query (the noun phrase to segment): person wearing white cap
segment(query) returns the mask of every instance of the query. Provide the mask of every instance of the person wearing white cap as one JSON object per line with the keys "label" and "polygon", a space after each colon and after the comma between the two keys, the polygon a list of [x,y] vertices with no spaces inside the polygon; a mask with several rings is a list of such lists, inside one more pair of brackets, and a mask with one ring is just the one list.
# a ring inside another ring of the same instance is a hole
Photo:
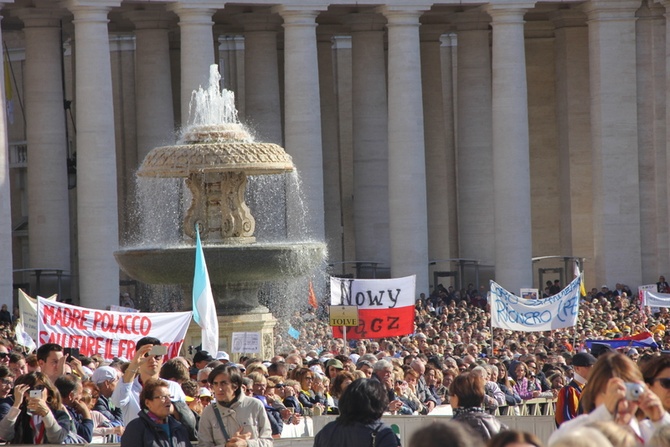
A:
{"label": "person wearing white cap", "polygon": [[216,359],[224,364],[228,363],[230,360],[229,354],[224,351],[218,351],[216,357]]}
{"label": "person wearing white cap", "polygon": [[90,380],[99,388],[99,397],[93,409],[101,413],[111,421],[123,425],[123,416],[121,408],[116,407],[110,400],[118,382],[120,373],[118,370],[109,366],[99,366],[93,373]]}

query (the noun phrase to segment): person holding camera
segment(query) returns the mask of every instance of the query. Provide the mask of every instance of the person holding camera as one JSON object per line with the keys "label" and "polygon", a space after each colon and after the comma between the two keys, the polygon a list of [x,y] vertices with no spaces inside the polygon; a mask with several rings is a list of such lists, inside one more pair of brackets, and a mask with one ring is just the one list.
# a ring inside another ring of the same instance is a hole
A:
{"label": "person holding camera", "polygon": [[[112,393],[111,402],[118,408],[122,408],[124,427],[137,417],[141,409],[140,395],[144,383],[150,379],[158,379],[166,352],[157,338],[151,337],[144,337],[136,343],[136,353]],[[165,380],[168,385],[172,402],[185,402],[185,394],[178,383],[170,380]]]}
{"label": "person holding camera", "polygon": [[[596,421],[612,421],[630,428],[642,445],[648,443],[656,431],[662,427],[670,425],[670,414],[664,409],[660,399],[645,384],[641,371],[631,359],[623,354],[614,352],[600,356],[593,367],[588,381],[581,395],[580,404],[584,414],[563,423],[551,436],[549,440],[549,446],[576,428]],[[635,416],[639,409],[643,415],[642,419]]]}
{"label": "person holding camera", "polygon": [[5,440],[12,444],[62,444],[71,433],[71,419],[62,404],[60,394],[44,373],[35,372],[17,377],[14,389],[14,403],[7,414],[0,422],[0,438]]}

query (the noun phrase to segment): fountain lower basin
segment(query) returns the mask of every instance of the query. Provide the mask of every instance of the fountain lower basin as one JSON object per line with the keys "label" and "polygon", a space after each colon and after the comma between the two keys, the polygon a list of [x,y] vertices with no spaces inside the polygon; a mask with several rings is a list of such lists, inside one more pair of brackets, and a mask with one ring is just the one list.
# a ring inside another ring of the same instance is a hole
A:
{"label": "fountain lower basin", "polygon": [[[324,243],[316,242],[279,242],[236,245],[219,244],[203,246],[208,271],[219,315],[230,315],[268,312],[267,308],[258,303],[258,290],[267,281],[295,278],[306,274],[322,263],[325,258],[326,247]],[[176,247],[146,247],[126,248],[113,253],[122,270],[132,277],[147,284],[178,284],[188,290],[192,287],[195,252],[193,246],[180,246]]]}

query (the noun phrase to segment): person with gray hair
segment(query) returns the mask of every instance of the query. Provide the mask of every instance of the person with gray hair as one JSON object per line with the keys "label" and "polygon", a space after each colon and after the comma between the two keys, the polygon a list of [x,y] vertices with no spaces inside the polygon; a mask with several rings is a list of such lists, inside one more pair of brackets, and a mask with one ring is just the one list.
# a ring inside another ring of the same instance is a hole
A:
{"label": "person with gray hair", "polygon": [[505,394],[503,393],[498,384],[490,380],[490,365],[478,366],[472,369],[471,372],[481,377],[485,380],[485,397],[484,402],[486,409],[495,411],[500,406],[506,404]]}
{"label": "person with gray hair", "polygon": [[416,387],[416,394],[419,399],[426,408],[429,414],[435,407],[441,403],[436,398],[429,389],[424,376],[426,369],[425,363],[420,358],[416,358],[410,362],[410,366],[419,376]]}
{"label": "person with gray hair", "polygon": [[370,380],[375,380],[381,383],[386,391],[389,403],[388,406],[388,410],[392,413],[398,412],[403,405],[402,401],[398,399],[394,390],[393,364],[390,361],[382,359],[373,364],[373,372]]}

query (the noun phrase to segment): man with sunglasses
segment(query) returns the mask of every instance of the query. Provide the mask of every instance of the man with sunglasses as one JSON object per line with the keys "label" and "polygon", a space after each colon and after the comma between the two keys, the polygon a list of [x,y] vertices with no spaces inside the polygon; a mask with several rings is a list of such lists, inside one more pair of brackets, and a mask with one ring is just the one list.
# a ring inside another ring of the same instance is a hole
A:
{"label": "man with sunglasses", "polygon": [[649,389],[660,398],[662,404],[666,411],[670,411],[670,355],[665,354],[660,355],[642,363],[641,370],[645,381],[648,385]]}
{"label": "man with sunglasses", "polygon": [[[153,347],[162,344],[156,337],[144,337],[137,342],[135,354],[113,392],[111,398],[112,403],[117,407],[122,409],[124,425],[127,426],[129,422],[138,417],[140,406],[139,397],[144,383],[150,379],[158,379],[160,370],[164,359],[162,355],[148,355]],[[166,380],[169,389],[172,402],[185,402],[185,394],[177,382]]]}

